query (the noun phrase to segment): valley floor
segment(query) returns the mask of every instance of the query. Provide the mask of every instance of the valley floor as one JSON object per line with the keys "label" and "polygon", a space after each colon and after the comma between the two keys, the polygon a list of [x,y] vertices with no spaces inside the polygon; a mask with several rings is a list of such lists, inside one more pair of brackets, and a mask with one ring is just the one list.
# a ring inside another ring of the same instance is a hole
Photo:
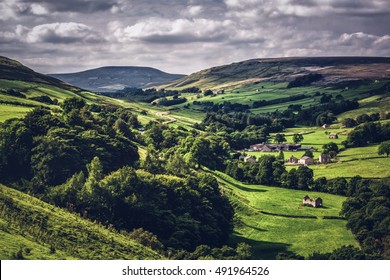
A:
{"label": "valley floor", "polygon": [[[212,172],[217,178],[224,191],[232,202],[236,211],[234,232],[231,239],[235,242],[246,242],[253,247],[255,258],[262,259],[275,259],[277,253],[292,252],[306,257],[315,252],[330,252],[339,247],[346,245],[358,246],[353,235],[346,227],[346,222],[339,215],[345,197],[323,193],[293,190],[257,185],[247,185],[237,181],[221,172]],[[313,198],[321,197],[325,203],[323,208],[302,207],[302,199],[306,194]]]}

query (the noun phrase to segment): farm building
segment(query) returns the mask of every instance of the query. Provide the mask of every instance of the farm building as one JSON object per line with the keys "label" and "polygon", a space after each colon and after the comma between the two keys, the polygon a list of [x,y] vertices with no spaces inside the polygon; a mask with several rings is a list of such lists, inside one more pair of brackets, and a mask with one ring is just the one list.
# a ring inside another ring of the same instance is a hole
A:
{"label": "farm building", "polygon": [[264,145],[265,144],[253,144],[255,145],[250,145],[249,150],[254,151],[261,151]]}
{"label": "farm building", "polygon": [[329,154],[321,154],[319,157],[319,158],[318,162],[324,164],[326,164],[330,162],[331,158]]}
{"label": "farm building", "polygon": [[338,135],[336,134],[332,134],[334,133],[330,134],[329,135],[329,139],[338,139]]}
{"label": "farm building", "polygon": [[246,156],[245,155],[241,155],[239,158],[240,162],[241,161],[247,162],[254,163],[256,162],[256,158],[255,157],[250,155]]}
{"label": "farm building", "polygon": [[256,162],[256,158],[253,156],[249,156],[251,155],[247,156],[244,158],[244,162],[256,163],[254,162]]}
{"label": "farm building", "polygon": [[323,205],[323,200],[319,197],[315,199],[311,199],[307,194],[303,199],[303,205],[307,205],[312,206],[316,208],[324,206]]}
{"label": "farm building", "polygon": [[292,163],[297,164],[299,161],[299,159],[293,156],[290,157],[290,158],[285,161],[288,163]]}
{"label": "farm building", "polygon": [[310,165],[314,164],[314,162],[313,158],[307,156],[303,156],[299,161],[300,164],[305,165]]}

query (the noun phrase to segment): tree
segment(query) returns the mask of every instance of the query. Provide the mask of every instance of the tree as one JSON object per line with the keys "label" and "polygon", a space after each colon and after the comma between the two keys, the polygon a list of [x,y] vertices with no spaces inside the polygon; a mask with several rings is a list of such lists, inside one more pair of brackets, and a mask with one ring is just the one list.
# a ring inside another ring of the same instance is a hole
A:
{"label": "tree", "polygon": [[306,150],[304,154],[302,155],[305,156],[313,158],[314,156],[313,152],[310,150]]}
{"label": "tree", "polygon": [[386,141],[384,142],[383,142],[379,145],[378,150],[378,155],[381,155],[386,154],[386,157],[388,157],[390,153],[390,141]]}
{"label": "tree", "polygon": [[21,178],[28,179],[30,175],[30,166],[31,150],[33,146],[33,136],[31,131],[22,121],[13,119],[15,120],[10,120],[0,125],[0,179],[19,179]]}
{"label": "tree", "polygon": [[302,134],[294,134],[293,137],[293,141],[295,144],[298,143],[302,142],[303,140],[304,139]]}
{"label": "tree", "polygon": [[279,134],[279,133],[275,135],[274,141],[279,144],[285,142],[286,140],[286,139],[284,134]]}
{"label": "tree", "polygon": [[324,153],[327,154],[331,153],[332,152],[336,154],[339,152],[339,148],[338,148],[337,144],[333,143],[335,142],[329,142],[331,143],[324,144],[322,147]]}
{"label": "tree", "polygon": [[342,122],[343,125],[348,128],[354,127],[358,124],[354,119],[350,118],[345,118]]}
{"label": "tree", "polygon": [[79,109],[83,108],[86,104],[86,103],[83,99],[75,97],[73,98],[69,98],[64,100],[62,104],[59,106],[63,109],[64,113],[67,113],[74,109]]}
{"label": "tree", "polygon": [[213,94],[213,92],[209,89],[208,89],[204,92],[204,96],[209,96]]}

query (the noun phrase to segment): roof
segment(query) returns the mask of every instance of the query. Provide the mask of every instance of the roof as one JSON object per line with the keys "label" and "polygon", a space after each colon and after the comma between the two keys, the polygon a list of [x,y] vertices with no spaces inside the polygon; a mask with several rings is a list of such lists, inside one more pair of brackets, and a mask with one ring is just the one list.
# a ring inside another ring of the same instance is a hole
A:
{"label": "roof", "polygon": [[303,160],[311,159],[313,158],[306,156],[304,156],[300,159]]}

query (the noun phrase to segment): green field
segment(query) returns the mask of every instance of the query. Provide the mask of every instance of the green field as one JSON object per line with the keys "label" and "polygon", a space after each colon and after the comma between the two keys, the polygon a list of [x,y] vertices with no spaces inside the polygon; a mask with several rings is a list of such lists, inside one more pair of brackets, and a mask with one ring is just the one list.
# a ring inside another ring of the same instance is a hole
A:
{"label": "green field", "polygon": [[378,145],[373,145],[368,147],[351,148],[339,153],[334,163],[328,164],[308,166],[314,170],[314,177],[325,177],[329,179],[331,178],[342,177],[350,178],[358,175],[364,178],[371,178],[375,179],[380,178],[390,178],[390,158],[383,156],[379,156],[377,152],[378,150]]}
{"label": "green field", "polygon": [[[346,221],[341,219],[324,219],[325,216],[339,217],[340,210],[345,197],[321,193],[293,190],[257,185],[245,185],[220,172],[213,172],[222,187],[224,192],[230,199],[235,208],[235,224],[232,242],[248,242],[253,248],[255,257],[261,259],[274,259],[279,252],[293,252],[307,257],[314,252],[329,252],[341,246],[346,245],[358,246],[351,232],[346,229]],[[324,208],[302,207],[302,198],[306,195],[315,198],[320,196],[323,200]]]}
{"label": "green field", "polygon": [[102,225],[81,218],[78,214],[74,214],[57,207],[48,204],[28,195],[0,184],[0,249],[0,259],[13,259],[18,251],[22,252],[23,258],[28,259],[159,259],[163,256],[115,231],[111,231]]}

